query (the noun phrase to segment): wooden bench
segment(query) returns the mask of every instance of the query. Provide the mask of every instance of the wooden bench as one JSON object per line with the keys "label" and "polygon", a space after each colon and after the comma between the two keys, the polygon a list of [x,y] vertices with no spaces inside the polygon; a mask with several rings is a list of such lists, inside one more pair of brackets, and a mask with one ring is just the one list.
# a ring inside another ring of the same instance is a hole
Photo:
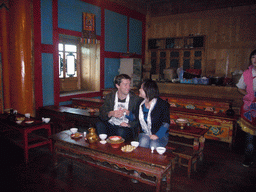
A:
{"label": "wooden bench", "polygon": [[186,146],[185,146],[181,144],[176,144],[169,142],[167,146],[167,149],[171,149],[173,153],[174,154],[178,156],[177,162],[176,162],[179,166],[183,166],[188,168],[187,172],[188,178],[190,178],[192,166],[193,166],[194,171],[196,171],[197,163],[200,158],[199,151],[193,149],[193,148]]}
{"label": "wooden bench", "polygon": [[238,116],[230,116],[226,115],[227,109],[228,111],[231,104],[232,106],[232,100],[224,99],[216,99],[200,97],[190,96],[184,96],[168,94],[161,94],[161,98],[169,102],[170,106],[170,112],[171,124],[176,124],[175,119],[184,118],[189,120],[189,126],[198,127],[208,129],[208,131],[205,136],[205,138],[225,142],[229,144],[230,148],[232,147],[236,133],[237,125],[236,123]]}
{"label": "wooden bench", "polygon": [[205,139],[204,135],[209,130],[196,127],[190,127],[186,126],[184,129],[180,129],[178,126],[174,125],[170,125],[169,134],[169,142],[167,146],[168,147],[172,149],[174,154],[175,154],[179,157],[177,162],[176,163],[180,166],[184,166],[188,168],[187,172],[188,174],[189,179],[190,178],[192,165],[193,167],[194,165],[194,171],[196,171],[196,168],[198,160],[202,160],[203,156],[204,145]]}

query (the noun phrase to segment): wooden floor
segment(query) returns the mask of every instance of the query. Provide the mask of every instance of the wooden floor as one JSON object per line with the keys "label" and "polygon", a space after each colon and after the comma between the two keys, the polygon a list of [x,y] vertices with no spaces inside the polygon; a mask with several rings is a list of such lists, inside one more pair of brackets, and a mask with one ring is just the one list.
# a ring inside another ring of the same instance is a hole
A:
{"label": "wooden floor", "polygon": [[[72,192],[76,191],[83,192],[89,192],[102,191],[107,192],[111,191],[116,192],[123,191],[150,192],[155,190],[155,187],[140,183],[135,184],[128,178],[92,167],[88,165],[84,165],[77,163],[72,164],[67,160],[63,158],[58,168],[54,169],[52,162],[52,157],[47,148],[30,149],[30,163],[26,166],[23,161],[23,157],[22,150],[6,141],[4,138],[0,137],[1,141],[0,161],[1,165],[0,188],[1,192],[9,191],[20,192]],[[243,167],[241,163],[243,159],[243,134],[239,133],[240,135],[235,146],[231,152],[226,143],[206,141],[203,161],[198,164],[197,172],[192,172],[190,180],[187,176],[186,168],[176,166],[175,170],[172,175],[172,191],[177,192],[250,192],[256,191],[256,163],[250,168]]]}

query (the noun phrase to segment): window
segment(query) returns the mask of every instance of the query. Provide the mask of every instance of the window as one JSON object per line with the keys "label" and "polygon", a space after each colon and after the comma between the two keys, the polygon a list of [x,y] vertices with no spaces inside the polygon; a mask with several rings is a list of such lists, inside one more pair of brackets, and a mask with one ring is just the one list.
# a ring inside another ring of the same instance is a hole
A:
{"label": "window", "polygon": [[63,93],[87,91],[100,91],[100,47],[99,40],[97,44],[85,44],[81,43],[81,39],[78,37],[69,36],[65,35],[60,35],[59,43],[58,47],[59,57],[59,72],[60,88],[60,92]]}
{"label": "window", "polygon": [[77,77],[77,69],[76,65],[77,59],[77,47],[76,45],[61,43],[59,43],[59,78],[66,78]]}

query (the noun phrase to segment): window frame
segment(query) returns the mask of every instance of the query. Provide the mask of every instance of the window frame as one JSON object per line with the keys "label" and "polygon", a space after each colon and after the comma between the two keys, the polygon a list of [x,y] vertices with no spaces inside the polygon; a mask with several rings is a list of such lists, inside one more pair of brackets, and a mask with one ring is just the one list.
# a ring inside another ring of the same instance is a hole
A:
{"label": "window frame", "polygon": [[[62,35],[60,33],[59,44],[63,44],[63,75],[61,78],[59,75],[60,87],[60,93],[70,92],[77,91],[81,91],[81,46],[79,42],[79,38],[77,37]],[[65,74],[64,70],[66,70],[66,65],[65,67],[66,59],[66,54],[70,52],[69,51],[65,51],[65,45],[76,45],[77,49],[76,56],[77,56],[76,61],[76,69],[77,73],[76,77],[67,77]],[[58,53],[60,53],[59,49],[59,45],[58,48]],[[61,64],[59,63],[58,63],[59,65]],[[60,75],[60,70],[59,73]]]}

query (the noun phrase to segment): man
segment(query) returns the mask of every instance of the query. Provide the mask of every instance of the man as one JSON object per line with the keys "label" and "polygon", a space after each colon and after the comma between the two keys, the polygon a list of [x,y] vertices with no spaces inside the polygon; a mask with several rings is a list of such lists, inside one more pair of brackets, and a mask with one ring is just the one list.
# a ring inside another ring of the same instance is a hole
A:
{"label": "man", "polygon": [[134,116],[135,113],[138,108],[138,102],[140,101],[140,97],[131,92],[130,89],[131,77],[125,74],[120,74],[114,78],[114,83],[117,89],[106,96],[105,101],[103,105],[100,109],[100,117],[101,121],[96,124],[96,128],[99,135],[104,133],[110,136],[116,135],[120,136],[126,140],[130,140],[134,139],[137,135],[138,120],[135,119]]}

